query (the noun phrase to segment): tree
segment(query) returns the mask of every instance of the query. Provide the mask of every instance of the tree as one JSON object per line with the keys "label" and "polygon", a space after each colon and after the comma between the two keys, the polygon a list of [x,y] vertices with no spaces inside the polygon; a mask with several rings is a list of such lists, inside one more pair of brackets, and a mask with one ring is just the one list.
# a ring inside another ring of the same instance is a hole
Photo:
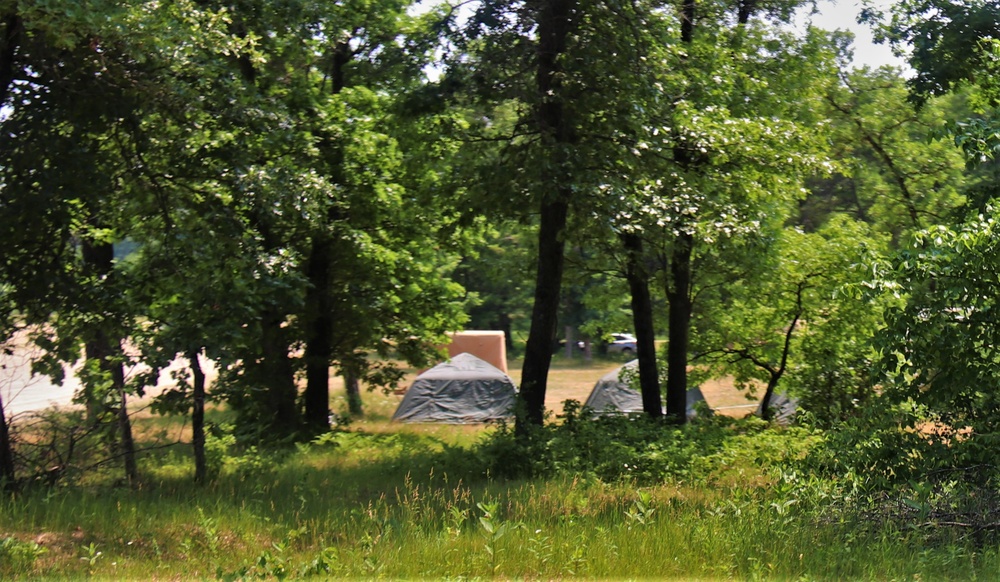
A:
{"label": "tree", "polygon": [[[752,5],[736,6],[735,27],[730,28],[732,6],[706,6],[704,14],[696,14],[693,1],[680,6],[682,24],[679,43],[671,46],[676,65],[659,70],[656,85],[664,96],[649,103],[651,114],[636,145],[639,175],[631,201],[620,212],[645,239],[649,260],[658,266],[659,281],[668,305],[667,385],[666,390],[667,415],[679,423],[685,419],[689,345],[698,286],[722,266],[711,261],[723,247],[755,235],[764,221],[788,213],[789,203],[801,194],[801,183],[808,174],[821,169],[824,158],[821,140],[809,134],[822,128],[811,121],[809,112],[784,97],[794,93],[801,99],[813,99],[828,80],[832,54],[827,37],[814,31],[800,40],[767,25],[768,18],[785,19],[792,5],[775,6],[774,13],[755,16]],[[778,37],[783,48],[777,51],[770,50]]]}
{"label": "tree", "polygon": [[991,205],[984,213],[971,215],[965,222],[953,228],[940,225],[918,233],[915,248],[902,251],[892,261],[880,264],[875,281],[888,291],[902,295],[906,302],[886,312],[886,330],[877,337],[882,358],[878,370],[887,404],[909,403],[921,412],[914,422],[931,422],[934,430],[922,455],[925,469],[990,466],[995,450],[991,435],[996,434],[999,402],[995,389],[1000,373],[994,347],[1000,339],[994,314],[997,302],[995,289],[1000,279],[998,217],[997,209]]}
{"label": "tree", "polygon": [[930,95],[940,95],[977,76],[989,54],[982,50],[981,41],[1000,37],[1000,8],[995,3],[972,0],[906,0],[893,4],[887,22],[884,12],[873,7],[866,8],[862,13],[862,19],[876,25],[877,40],[887,41],[897,48],[911,46],[908,61],[917,74],[909,81],[916,98],[923,99]]}
{"label": "tree", "polygon": [[9,426],[2,398],[0,396],[0,489],[7,492],[15,490],[17,486],[16,475],[16,470],[14,462],[12,445],[10,437]]}
{"label": "tree", "polygon": [[897,246],[905,244],[909,233],[939,222],[953,220],[969,202],[968,193],[977,180],[966,172],[961,155],[949,142],[938,137],[949,116],[962,116],[966,108],[964,96],[933,98],[918,109],[908,102],[904,79],[893,69],[883,68],[874,71],[863,69],[841,74],[839,83],[829,89],[825,97],[832,125],[833,156],[839,172],[832,176],[812,183],[813,193],[802,205],[798,221],[808,228],[816,230],[822,223],[825,211],[845,212],[873,225],[877,230],[891,234]]}
{"label": "tree", "polygon": [[518,421],[542,425],[548,371],[551,359],[551,346],[557,330],[557,313],[564,266],[565,226],[572,196],[571,183],[573,177],[568,171],[566,156],[561,150],[574,142],[576,138],[573,124],[566,110],[562,65],[571,33],[575,27],[578,8],[575,0],[542,0],[528,22],[537,26],[538,43],[535,64],[535,123],[541,145],[556,172],[549,184],[552,189],[540,197],[539,220],[538,257],[531,322],[522,370],[520,396],[526,402],[527,418]]}
{"label": "tree", "polygon": [[[36,342],[48,349],[48,371],[57,379],[62,376],[61,362],[75,362],[80,356],[80,341],[85,345],[84,398],[94,422],[103,422],[108,412],[116,419],[119,451],[128,480],[134,484],[138,477],[129,421],[121,344],[133,313],[121,297],[125,283],[113,267],[113,242],[126,223],[114,211],[131,173],[116,153],[128,141],[143,90],[136,78],[126,80],[122,59],[126,44],[115,28],[135,14],[111,3],[100,6],[99,15],[70,10],[61,18],[51,18],[50,10],[58,7],[25,3],[1,8],[5,22],[0,105],[9,109],[3,120],[3,157],[0,168],[4,200],[0,235],[11,247],[0,267],[13,309],[4,315],[34,326]],[[39,217],[25,230],[25,215]]]}
{"label": "tree", "polygon": [[507,200],[523,195],[530,206],[519,204],[517,209],[537,211],[538,223],[534,297],[521,380],[520,399],[525,403],[525,415],[517,420],[519,433],[543,422],[547,377],[557,330],[557,317],[565,261],[564,254],[567,221],[576,192],[581,190],[581,177],[574,172],[580,166],[580,117],[582,80],[578,61],[569,57],[577,47],[584,46],[590,32],[580,28],[591,6],[572,0],[546,0],[525,4],[502,0],[481,2],[461,35],[455,35],[460,57],[450,62],[448,84],[463,84],[473,102],[482,103],[495,120],[510,121],[497,128],[489,117],[471,128],[485,139],[502,144],[492,166],[483,166],[478,182],[501,188]]}
{"label": "tree", "polygon": [[872,353],[867,340],[877,331],[881,318],[881,303],[858,301],[857,290],[868,274],[861,266],[881,257],[881,243],[864,224],[841,214],[817,233],[806,233],[794,228],[781,228],[771,249],[748,249],[756,268],[746,270],[747,276],[727,286],[728,297],[724,309],[718,310],[712,321],[704,324],[700,340],[706,351],[695,357],[712,362],[717,374],[731,374],[742,388],[754,391],[756,382],[765,385],[760,404],[767,420],[770,401],[780,383],[788,385],[816,416],[825,420],[850,413],[850,409],[871,397],[872,383],[864,375]]}
{"label": "tree", "polygon": [[[265,179],[253,184],[233,184],[236,190],[249,187],[268,194],[242,208],[263,242],[265,254],[280,254],[288,270],[275,278],[280,296],[270,303],[261,319],[260,340],[245,357],[233,357],[234,369],[224,374],[231,384],[230,394],[260,420],[274,419],[274,408],[281,410],[280,432],[317,432],[329,428],[329,371],[332,364],[359,379],[383,384],[395,381],[401,373],[393,366],[367,357],[369,351],[385,356],[395,352],[416,363],[424,362],[447,329],[456,326],[458,289],[443,276],[450,257],[440,246],[447,223],[418,191],[419,179],[410,180],[408,172],[432,173],[430,165],[417,169],[404,165],[401,141],[409,137],[399,126],[411,122],[396,110],[397,98],[416,83],[427,50],[426,33],[404,15],[407,3],[394,1],[379,4],[306,2],[247,4],[234,11],[240,33],[258,41],[259,61],[238,63],[249,105],[259,105],[282,122],[274,134],[285,141],[245,138],[255,148],[239,159],[253,171],[279,172],[280,180]],[[247,380],[266,386],[275,399],[248,399]],[[304,368],[306,383],[298,416],[294,373]],[[300,342],[305,351],[301,362],[288,356],[292,347]],[[272,212],[275,204],[287,209],[287,213]]]}
{"label": "tree", "polygon": [[[1000,8],[995,3],[970,0],[930,0],[925,2],[907,1],[894,4],[887,19],[883,11],[868,7],[863,16],[875,26],[878,38],[900,48],[908,45],[912,47],[908,60],[916,75],[909,81],[912,101],[922,105],[931,96],[941,95],[970,87],[975,87],[972,115],[957,117],[951,131],[956,143],[965,153],[972,167],[982,168],[987,161],[995,160],[1000,148],[997,108],[1000,104],[1000,91],[995,80],[1000,61]],[[989,191],[991,196],[996,194],[995,166]],[[984,203],[990,196],[981,196],[979,202]]]}

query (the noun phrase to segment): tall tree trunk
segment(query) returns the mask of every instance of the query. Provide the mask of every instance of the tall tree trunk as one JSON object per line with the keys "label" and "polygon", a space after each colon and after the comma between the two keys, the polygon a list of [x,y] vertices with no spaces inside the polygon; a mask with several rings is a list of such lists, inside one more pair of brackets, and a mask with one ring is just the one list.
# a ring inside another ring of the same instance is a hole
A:
{"label": "tall tree trunk", "polygon": [[264,314],[262,324],[262,336],[261,340],[262,356],[260,366],[261,378],[267,391],[263,404],[267,415],[267,424],[281,436],[290,436],[298,427],[298,421],[296,404],[297,392],[294,376],[294,370],[289,354],[289,343],[286,330],[283,326],[284,317],[276,311],[271,311]]}
{"label": "tall tree trunk", "polygon": [[117,413],[117,419],[121,442],[121,450],[126,477],[130,486],[137,487],[139,482],[136,455],[130,419],[127,408],[128,398],[125,386],[124,369],[121,363],[117,362],[109,362],[114,386],[119,399],[119,405]]}
{"label": "tall tree trunk", "polygon": [[2,26],[0,30],[0,104],[6,103],[9,92],[14,79],[16,70],[15,61],[23,27],[19,16],[14,11],[0,16],[0,22]]}
{"label": "tall tree trunk", "polygon": [[669,304],[669,323],[667,365],[666,412],[672,421],[681,424],[686,423],[687,361],[691,312],[691,300],[690,296],[693,235],[686,233],[680,233],[674,242],[670,262],[670,283],[666,292]]}
{"label": "tall tree trunk", "polygon": [[626,276],[629,284],[634,327],[637,341],[636,349],[638,361],[640,385],[644,412],[652,418],[660,419],[662,415],[661,397],[655,350],[655,335],[652,304],[649,288],[649,275],[643,264],[643,242],[640,235],[632,233],[621,234],[621,239],[626,252]]}
{"label": "tall tree trunk", "polygon": [[[690,292],[692,272],[692,263],[693,235],[681,230],[674,241],[670,259],[670,280],[666,293],[669,302],[666,404],[666,414],[671,421],[681,424],[686,423],[687,361],[691,312],[691,303]],[[681,42],[689,46],[693,41],[696,0],[683,0],[681,19]],[[695,163],[685,144],[681,143],[674,149],[674,156],[680,166],[687,168],[692,167]]]}
{"label": "tall tree trunk", "polygon": [[543,206],[539,234],[539,251],[532,316],[522,369],[521,389],[519,394],[526,407],[527,419],[518,419],[519,430],[523,435],[525,427],[520,427],[521,421],[540,426],[544,420],[544,403],[547,387],[547,377],[551,362],[552,346],[557,330],[557,317],[564,264],[564,244],[562,238],[566,223],[568,203],[553,203]]}
{"label": "tall tree trunk", "polygon": [[195,466],[195,483],[204,484],[207,479],[207,464],[205,450],[205,442],[206,438],[204,425],[206,390],[206,378],[199,361],[200,349],[192,349],[187,354],[193,376],[192,411],[192,443]]}
{"label": "tall tree trunk", "polygon": [[[117,400],[116,416],[119,433],[119,451],[122,456],[126,478],[131,486],[138,485],[138,476],[135,449],[127,407],[127,395],[120,340],[112,341],[99,324],[89,341],[85,343],[86,358],[98,361],[98,367],[111,378],[112,392]],[[82,244],[82,253],[85,270],[107,281],[113,274],[113,244],[105,242],[96,243],[86,240]],[[106,395],[93,393],[91,385],[85,388],[88,411],[92,420],[96,420],[100,413],[106,410]]]}
{"label": "tall tree trunk", "polygon": [[[332,315],[333,301],[331,283],[333,271],[333,243],[327,229],[339,217],[340,209],[332,205],[324,221],[313,238],[308,265],[307,275],[310,285],[305,304],[307,333],[305,356],[306,362],[306,386],[304,396],[304,421],[311,432],[321,433],[329,430],[329,400],[330,366],[334,358],[333,341],[334,322]],[[345,67],[353,56],[348,42],[338,42],[334,50],[330,74],[333,94],[338,94],[345,88]],[[329,156],[333,175],[342,174],[343,156],[339,146],[335,144]]]}
{"label": "tall tree trunk", "polygon": [[[544,404],[547,387],[547,378],[552,356],[552,346],[557,330],[557,316],[564,266],[564,237],[572,190],[567,184],[570,177],[556,171],[553,192],[541,192],[538,257],[531,325],[522,370],[520,396],[525,406],[525,418],[518,418],[516,427],[519,434],[525,434],[527,427],[524,423],[540,426],[544,420]],[[538,105],[536,112],[537,127],[547,154],[553,158],[553,168],[564,167],[562,150],[573,141],[572,132],[566,118],[560,94],[562,85],[560,59],[566,51],[568,37],[573,24],[573,14],[577,7],[576,0],[543,0],[537,14],[538,57],[536,75]]]}
{"label": "tall tree trunk", "polygon": [[318,433],[329,431],[329,399],[330,365],[333,354],[332,338],[333,332],[331,285],[331,242],[325,232],[315,236],[312,246],[307,274],[311,285],[306,296],[307,319],[308,325],[305,353],[306,373],[306,386],[304,396],[304,420],[309,430]]}
{"label": "tall tree trunk", "polygon": [[357,374],[349,370],[344,372],[345,389],[347,397],[349,413],[355,417],[359,417],[363,415],[363,409],[360,391],[360,383]]}
{"label": "tall tree trunk", "polygon": [[16,475],[10,433],[2,396],[0,396],[0,490],[7,492],[13,492],[17,487]]}

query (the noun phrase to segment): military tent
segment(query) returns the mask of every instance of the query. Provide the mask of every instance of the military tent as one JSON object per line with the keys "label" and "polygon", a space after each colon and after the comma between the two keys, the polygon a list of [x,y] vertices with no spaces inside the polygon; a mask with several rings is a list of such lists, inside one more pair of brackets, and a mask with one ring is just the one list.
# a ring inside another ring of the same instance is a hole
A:
{"label": "military tent", "polygon": [[[798,403],[797,399],[789,397],[787,393],[775,392],[770,399],[769,406],[772,421],[780,425],[788,425],[793,421],[798,410]],[[763,417],[763,402],[760,402],[755,410],[754,415],[759,417]]]}
{"label": "military tent", "polygon": [[[638,360],[633,360],[606,374],[598,380],[584,405],[591,408],[599,414],[612,413],[642,413],[643,409],[641,393],[630,386],[632,378],[638,378]],[[690,419],[696,415],[695,404],[706,400],[699,387],[687,390],[687,415]]]}
{"label": "military tent", "polygon": [[511,378],[492,365],[479,358],[468,353],[461,353],[419,375],[410,386],[393,416],[393,421],[412,422],[434,422],[458,424],[476,423],[512,417],[516,399],[517,391]]}

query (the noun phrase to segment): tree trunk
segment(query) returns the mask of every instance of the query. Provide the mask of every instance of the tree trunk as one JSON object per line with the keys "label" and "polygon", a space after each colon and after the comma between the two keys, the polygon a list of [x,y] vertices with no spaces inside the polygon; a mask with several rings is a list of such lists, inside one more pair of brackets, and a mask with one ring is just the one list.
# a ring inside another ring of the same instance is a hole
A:
{"label": "tree trunk", "polygon": [[681,28],[681,41],[686,44],[692,43],[695,18],[696,14],[695,12],[696,0],[682,0]]}
{"label": "tree trunk", "polygon": [[523,434],[525,427],[519,425],[523,422],[541,426],[544,420],[544,404],[547,387],[547,377],[551,362],[552,352],[551,346],[557,332],[557,316],[564,263],[562,234],[565,228],[568,205],[564,203],[553,203],[543,206],[539,234],[539,255],[531,323],[523,363],[520,396],[526,407],[527,419],[518,418],[519,433]]}
{"label": "tree trunk", "polygon": [[775,390],[787,367],[789,355],[791,350],[791,342],[798,323],[805,312],[804,300],[803,295],[808,286],[808,280],[811,276],[799,282],[796,289],[796,306],[793,318],[785,333],[781,357],[777,368],[765,368],[769,373],[769,381],[761,402],[762,408],[762,419],[770,421],[771,417],[769,409],[771,399]]}
{"label": "tree trunk", "polygon": [[[307,277],[310,283],[305,305],[307,334],[305,354],[306,366],[306,386],[304,396],[304,419],[309,431],[320,433],[329,431],[329,398],[330,366],[334,359],[333,340],[334,323],[332,313],[333,300],[331,282],[333,271],[333,242],[327,230],[332,223],[339,218],[340,210],[332,205],[313,238],[307,270]],[[338,94],[345,88],[345,66],[350,62],[352,55],[349,43],[339,41],[334,48],[331,72],[332,94]],[[337,176],[342,173],[343,156],[338,145],[334,145],[329,157],[333,175]]]}
{"label": "tree trunk", "polygon": [[0,396],[0,490],[7,492],[13,492],[17,487],[16,475],[9,429],[2,396]]}
{"label": "tree trunk", "polygon": [[127,406],[128,396],[125,388],[124,369],[120,362],[110,363],[111,372],[115,389],[119,398],[119,405],[117,416],[121,442],[121,451],[126,477],[129,484],[133,488],[138,486],[139,481],[135,448]]}
{"label": "tree trunk", "polygon": [[[99,323],[89,341],[85,343],[86,358],[98,361],[98,367],[110,377],[112,392],[118,400],[116,414],[119,433],[119,444],[127,480],[132,487],[138,485],[138,476],[135,449],[127,407],[127,396],[120,341],[112,342]],[[85,269],[90,273],[101,278],[106,282],[113,274],[113,244],[105,242],[96,243],[85,240],[82,244],[82,255]],[[85,386],[88,414],[92,420],[96,420],[103,411],[107,409],[106,398],[111,395],[95,394],[92,386]]]}
{"label": "tree trunk", "polygon": [[360,389],[360,383],[356,374],[350,371],[345,371],[344,376],[345,388],[347,397],[349,413],[355,417],[359,417],[363,415],[363,410]]}
{"label": "tree trunk", "polygon": [[686,422],[687,360],[691,312],[690,288],[691,284],[691,264],[693,236],[687,233],[680,233],[674,242],[670,263],[671,284],[666,291],[669,304],[669,325],[667,363],[666,412],[672,421],[682,424]]}
{"label": "tree trunk", "polygon": [[771,372],[767,386],[763,396],[760,401],[761,413],[761,418],[766,421],[770,421],[772,418],[772,414],[770,409],[770,405],[776,386],[780,379],[781,373]]}
{"label": "tree trunk", "polygon": [[[123,366],[116,356],[120,356],[120,346],[116,351],[103,331],[97,331],[94,337],[85,344],[86,359],[97,361],[100,369],[111,378],[111,394],[96,394],[91,385],[84,385],[88,418],[91,422],[97,423],[104,412],[114,409],[119,435],[118,450],[122,457],[127,481],[132,486],[138,485],[138,476],[135,449],[127,407],[127,395],[124,370]],[[109,407],[108,400],[112,393],[117,400],[117,407]]]}
{"label": "tree trunk", "polygon": [[263,404],[268,415],[268,424],[281,436],[291,435],[298,426],[296,406],[297,389],[294,378],[294,370],[289,354],[289,343],[282,325],[284,318],[275,312],[265,313],[262,325],[262,336],[261,340],[262,356],[261,368],[263,382],[267,392]]}
{"label": "tree trunk", "polygon": [[309,430],[318,434],[329,430],[329,398],[330,364],[333,357],[332,337],[333,333],[332,302],[330,286],[331,272],[331,242],[325,232],[314,237],[307,274],[311,285],[306,296],[308,333],[305,351],[306,374],[307,378],[304,396],[304,420]]}
{"label": "tree trunk", "polygon": [[652,418],[659,420],[662,416],[661,398],[655,350],[655,332],[653,322],[653,312],[649,289],[649,274],[642,264],[643,254],[643,241],[639,234],[622,234],[621,239],[626,252],[626,276],[629,284],[634,327],[637,341],[636,349],[638,360],[640,385],[644,412]]}
{"label": "tree trunk", "polygon": [[498,322],[497,327],[504,332],[505,349],[510,354],[514,349],[512,317],[511,319],[510,314],[505,311],[498,315]]}
{"label": "tree trunk", "polygon": [[23,26],[20,18],[16,13],[12,12],[0,16],[3,26],[0,30],[0,104],[6,103],[9,92],[14,79],[16,69],[15,60]]}
{"label": "tree trunk", "polygon": [[[686,423],[687,364],[691,311],[690,287],[691,282],[693,235],[682,231],[675,238],[670,259],[670,282],[667,286],[666,294],[669,303],[666,404],[666,414],[671,421],[681,424]],[[689,46],[693,41],[696,6],[695,0],[683,0],[681,19],[681,42]],[[681,167],[690,168],[694,163],[691,154],[686,148],[686,144],[681,143],[674,150],[675,159]]]}
{"label": "tree trunk", "polygon": [[204,372],[199,361],[199,350],[190,350],[187,355],[193,375],[192,442],[195,465],[195,482],[199,484],[205,483],[207,479],[207,464],[205,452],[205,433],[204,424],[206,388],[206,381]]}
{"label": "tree trunk", "polygon": [[[541,197],[538,256],[532,317],[522,370],[520,397],[525,405],[525,418],[518,418],[516,427],[519,434],[525,434],[527,427],[524,423],[540,425],[544,422],[544,402],[547,389],[547,378],[552,356],[552,346],[557,330],[557,317],[564,265],[564,236],[572,191],[569,185],[570,177],[563,172],[555,172],[552,191],[539,193]],[[538,105],[536,111],[537,128],[547,155],[552,159],[554,168],[564,167],[562,150],[573,141],[570,125],[566,120],[560,95],[562,84],[560,59],[566,51],[568,37],[573,24],[573,14],[576,8],[576,0],[544,0],[537,11],[537,32],[538,44],[536,77]]]}

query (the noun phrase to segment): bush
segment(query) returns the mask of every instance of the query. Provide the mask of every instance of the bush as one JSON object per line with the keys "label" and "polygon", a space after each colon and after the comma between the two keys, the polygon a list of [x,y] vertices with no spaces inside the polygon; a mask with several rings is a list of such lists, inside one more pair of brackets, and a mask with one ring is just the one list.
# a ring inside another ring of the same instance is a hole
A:
{"label": "bush", "polygon": [[[526,435],[517,435],[511,426],[502,424],[475,447],[472,455],[485,461],[491,475],[510,478],[549,477],[560,474],[593,476],[605,482],[626,481],[642,484],[660,483],[666,480],[700,481],[709,478],[724,460],[735,455],[731,448],[744,446],[755,447],[754,455],[768,448],[757,441],[747,443],[733,438],[751,434],[763,434],[771,430],[768,424],[755,419],[740,420],[724,417],[699,418],[682,427],[666,425],[642,415],[619,415],[595,416],[592,410],[571,400],[564,403],[564,413],[557,422],[546,423],[543,427],[532,427]],[[783,438],[777,447],[785,451],[792,451],[791,439]],[[803,447],[813,440],[802,439]]]}
{"label": "bush", "polygon": [[24,542],[12,537],[0,539],[0,578],[14,577],[31,574],[37,561],[47,550],[34,542]]}

